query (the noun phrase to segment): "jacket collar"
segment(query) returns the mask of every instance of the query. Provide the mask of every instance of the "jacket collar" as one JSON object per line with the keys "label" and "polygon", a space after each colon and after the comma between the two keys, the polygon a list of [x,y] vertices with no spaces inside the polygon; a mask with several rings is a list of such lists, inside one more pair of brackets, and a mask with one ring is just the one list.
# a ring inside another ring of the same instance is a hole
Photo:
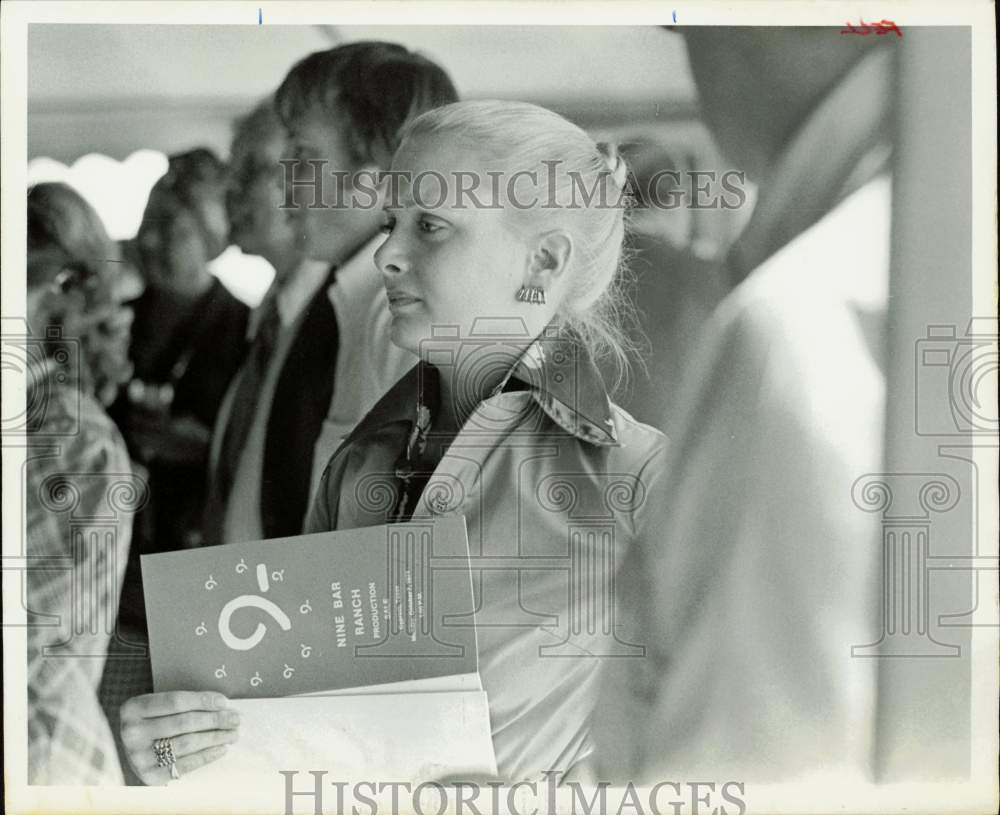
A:
{"label": "jacket collar", "polygon": [[252,311],[247,329],[247,337],[251,342],[256,336],[261,324],[269,313],[276,311],[282,326],[289,326],[298,319],[320,289],[331,285],[338,271],[328,263],[305,258],[287,281],[281,286],[276,279],[268,289],[259,306]]}
{"label": "jacket collar", "polygon": [[578,337],[556,325],[549,325],[525,351],[493,395],[517,387],[517,383],[528,388],[536,401],[549,417],[566,432],[592,444],[617,446],[619,442],[608,396],[598,369],[586,347]]}
{"label": "jacket collar", "polygon": [[[524,352],[486,401],[500,398],[505,392],[527,389],[540,408],[564,431],[588,443],[600,446],[620,446],[610,401],[595,362],[583,343],[574,335],[551,324]],[[390,424],[400,422],[414,423],[419,409],[426,405],[436,405],[438,400],[438,369],[422,360],[390,389],[348,437],[352,439]],[[471,337],[477,333],[474,325]]]}

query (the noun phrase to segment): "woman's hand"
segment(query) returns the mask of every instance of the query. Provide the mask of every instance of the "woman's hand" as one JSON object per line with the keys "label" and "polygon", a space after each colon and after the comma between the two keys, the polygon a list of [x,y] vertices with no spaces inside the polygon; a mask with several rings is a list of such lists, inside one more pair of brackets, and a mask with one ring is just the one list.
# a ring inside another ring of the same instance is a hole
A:
{"label": "woman's hand", "polygon": [[171,779],[170,767],[158,767],[153,743],[158,739],[170,739],[178,775],[183,776],[221,757],[229,745],[238,739],[239,713],[227,709],[228,699],[220,693],[178,691],[142,695],[128,699],[121,708],[121,737],[131,766],[145,785],[163,785]]}

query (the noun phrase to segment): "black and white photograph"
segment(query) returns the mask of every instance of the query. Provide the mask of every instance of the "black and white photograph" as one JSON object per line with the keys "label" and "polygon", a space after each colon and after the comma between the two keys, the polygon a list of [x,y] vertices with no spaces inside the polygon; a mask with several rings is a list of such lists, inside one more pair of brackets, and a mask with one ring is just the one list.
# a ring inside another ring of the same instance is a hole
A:
{"label": "black and white photograph", "polygon": [[100,813],[744,815],[763,813],[996,813],[1000,634],[996,50],[994,4],[746,2],[69,2],[5,2],[2,13],[2,467],[5,810],[14,813]]}

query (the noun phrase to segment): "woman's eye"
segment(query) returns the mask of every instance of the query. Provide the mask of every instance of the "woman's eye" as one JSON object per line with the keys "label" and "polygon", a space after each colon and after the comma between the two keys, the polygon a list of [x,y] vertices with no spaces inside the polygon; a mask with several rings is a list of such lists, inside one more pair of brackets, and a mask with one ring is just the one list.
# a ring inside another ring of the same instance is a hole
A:
{"label": "woman's eye", "polygon": [[427,219],[421,219],[418,224],[418,229],[422,232],[432,234],[444,228],[442,225],[433,222]]}
{"label": "woman's eye", "polygon": [[395,226],[395,218],[388,218],[381,226],[381,232],[385,234],[390,234]]}

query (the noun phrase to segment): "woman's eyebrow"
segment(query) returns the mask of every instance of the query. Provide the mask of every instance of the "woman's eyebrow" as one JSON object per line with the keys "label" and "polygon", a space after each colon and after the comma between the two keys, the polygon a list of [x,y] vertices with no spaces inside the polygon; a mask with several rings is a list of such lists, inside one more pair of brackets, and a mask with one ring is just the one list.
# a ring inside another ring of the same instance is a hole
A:
{"label": "woman's eyebrow", "polygon": [[410,191],[400,192],[397,187],[395,197],[393,197],[387,194],[385,202],[383,206],[383,211],[403,209],[412,209],[417,207]]}

